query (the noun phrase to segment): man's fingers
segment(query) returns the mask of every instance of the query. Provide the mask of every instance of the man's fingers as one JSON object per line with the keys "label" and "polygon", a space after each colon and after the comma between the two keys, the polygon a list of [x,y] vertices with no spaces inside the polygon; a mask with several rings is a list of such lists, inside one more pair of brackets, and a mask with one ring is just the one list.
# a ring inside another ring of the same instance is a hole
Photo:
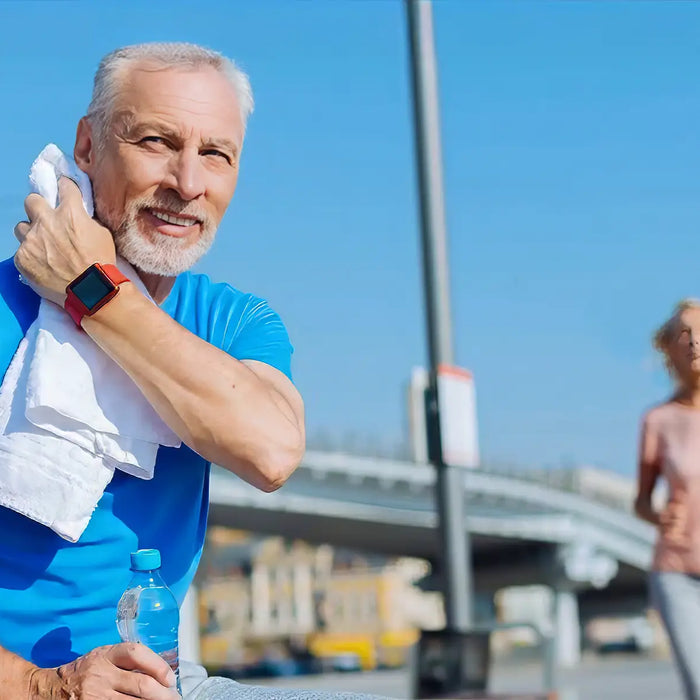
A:
{"label": "man's fingers", "polygon": [[126,671],[138,671],[152,677],[168,689],[175,685],[175,676],[168,663],[146,646],[142,644],[132,643],[121,643],[110,648],[107,657],[115,666]]}
{"label": "man's fingers", "polygon": [[25,198],[24,203],[24,208],[30,222],[32,222],[42,214],[48,210],[51,210],[51,207],[45,199],[40,194],[32,193]]}
{"label": "man's fingers", "polygon": [[138,698],[142,700],[175,700],[180,697],[177,691],[174,687],[165,687],[149,675],[132,671],[120,670],[114,684],[114,689],[128,697]]}
{"label": "man's fingers", "polygon": [[21,248],[15,253],[13,260],[15,267],[20,274],[24,275],[26,271],[22,263]]}
{"label": "man's fingers", "polygon": [[24,240],[28,232],[31,227],[30,223],[25,221],[21,221],[15,226],[14,231],[14,235],[21,244]]}
{"label": "man's fingers", "polygon": [[72,179],[65,175],[60,177],[58,183],[59,205],[64,204],[70,205],[72,203],[78,204],[82,205],[82,195],[78,184]]}

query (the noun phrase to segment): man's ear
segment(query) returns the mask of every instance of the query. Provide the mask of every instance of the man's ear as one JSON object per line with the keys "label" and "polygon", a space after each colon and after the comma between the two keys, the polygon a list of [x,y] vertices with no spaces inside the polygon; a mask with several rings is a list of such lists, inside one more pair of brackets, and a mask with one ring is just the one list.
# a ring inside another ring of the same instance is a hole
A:
{"label": "man's ear", "polygon": [[78,167],[90,177],[95,164],[95,143],[93,137],[92,128],[87,118],[83,116],[78,123],[74,151],[74,159]]}

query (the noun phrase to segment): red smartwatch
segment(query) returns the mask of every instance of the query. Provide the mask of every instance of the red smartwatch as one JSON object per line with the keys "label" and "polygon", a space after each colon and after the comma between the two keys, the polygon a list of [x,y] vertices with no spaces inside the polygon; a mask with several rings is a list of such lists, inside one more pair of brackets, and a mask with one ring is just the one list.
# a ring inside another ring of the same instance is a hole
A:
{"label": "red smartwatch", "polygon": [[106,304],[118,294],[120,284],[131,281],[114,265],[95,263],[89,267],[66,287],[66,298],[64,307],[79,328],[83,317],[92,315]]}

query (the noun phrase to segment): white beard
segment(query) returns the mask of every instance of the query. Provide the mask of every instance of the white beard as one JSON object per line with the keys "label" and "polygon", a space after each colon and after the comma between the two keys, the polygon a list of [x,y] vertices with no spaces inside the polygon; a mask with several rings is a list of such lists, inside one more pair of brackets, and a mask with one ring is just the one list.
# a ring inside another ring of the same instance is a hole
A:
{"label": "white beard", "polygon": [[[96,211],[100,220],[112,231],[117,253],[139,270],[146,273],[169,277],[177,275],[191,268],[210,248],[216,236],[217,226],[213,219],[195,205],[188,205],[174,197],[144,198],[129,203],[126,211],[120,216],[115,215],[107,209],[100,207],[99,198],[96,193]],[[142,210],[152,208],[162,207],[184,216],[191,216],[200,220],[200,234],[198,239],[193,241],[190,237],[180,238],[161,234],[154,230],[143,230],[138,215]]]}
{"label": "white beard", "polygon": [[133,225],[123,226],[114,233],[114,240],[117,253],[136,268],[146,273],[169,277],[177,275],[193,267],[198,260],[205,255],[213,244],[216,232],[215,228],[208,231],[204,228],[202,233],[196,241],[158,234],[157,240],[151,240],[139,230],[138,224],[134,221]]}

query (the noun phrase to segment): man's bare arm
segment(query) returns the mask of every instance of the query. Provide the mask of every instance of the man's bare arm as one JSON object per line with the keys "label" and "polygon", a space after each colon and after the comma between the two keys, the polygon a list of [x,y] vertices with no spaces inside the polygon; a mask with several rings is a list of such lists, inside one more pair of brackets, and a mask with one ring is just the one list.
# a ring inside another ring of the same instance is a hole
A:
{"label": "man's bare arm", "polygon": [[30,697],[30,681],[33,673],[37,667],[0,646],[0,700],[23,700]]}
{"label": "man's bare arm", "polygon": [[137,697],[143,700],[173,700],[180,697],[175,688],[175,675],[164,660],[143,644],[122,643],[114,645],[99,647],[69,663],[56,668],[40,668],[5,649],[0,646],[0,700],[63,700],[90,697]]}
{"label": "man's bare arm", "polygon": [[266,492],[280,487],[300,462],[304,449],[304,421],[302,400],[292,383],[279,371],[261,362],[240,362],[191,333],[142,295],[133,284],[122,284],[119,295],[94,315],[83,320],[83,327],[93,339],[133,380],[166,423],[191,447],[205,458],[226,468]]}
{"label": "man's bare arm", "polygon": [[[289,380],[274,368],[258,362],[240,362],[186,330],[139,292],[132,284],[124,283],[118,295],[93,316],[83,319],[83,327],[101,348],[126,371],[158,413],[183,441],[207,459],[229,469],[263,490],[272,491],[284,482],[300,462],[305,446],[303,406],[300,396]],[[21,245],[15,256],[15,265],[35,291],[50,301],[63,306],[66,286],[94,262],[114,264],[116,258],[111,233],[85,213],[77,185],[63,177],[58,184],[62,202],[54,211],[39,195],[31,195],[24,201],[30,222],[19,222],[14,231]]]}

